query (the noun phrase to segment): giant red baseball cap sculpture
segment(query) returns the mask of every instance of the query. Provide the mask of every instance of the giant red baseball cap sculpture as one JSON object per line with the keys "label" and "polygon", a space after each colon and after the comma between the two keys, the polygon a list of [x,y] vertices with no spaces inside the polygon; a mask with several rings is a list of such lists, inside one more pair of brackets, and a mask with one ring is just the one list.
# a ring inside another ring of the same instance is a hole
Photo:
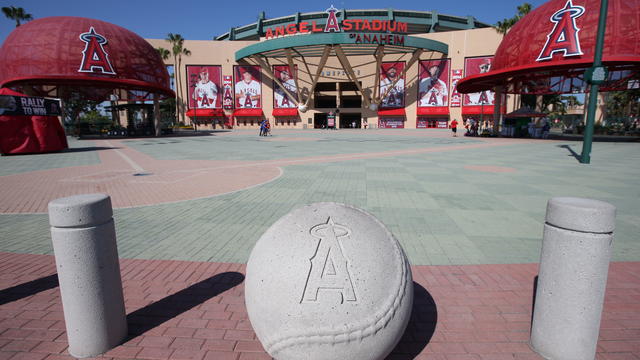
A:
{"label": "giant red baseball cap sculpture", "polygon": [[64,16],[62,17],[48,17],[34,20],[20,26],[9,35],[0,49],[0,87],[21,88],[31,94],[64,97],[63,91],[81,92],[97,100],[103,100],[116,91],[121,100],[140,100],[146,98],[151,94],[158,94],[164,97],[172,97],[173,93],[169,86],[169,76],[163,61],[155,49],[140,36],[122,27],[103,21],[85,18]]}
{"label": "giant red baseball cap sculpture", "polygon": [[[578,92],[585,92],[587,86],[584,80],[584,72],[593,63],[600,4],[600,0],[551,0],[537,8],[520,20],[505,36],[496,52],[491,70],[486,73],[466,77],[458,83],[458,91],[465,93],[487,90],[504,85],[503,91],[508,93],[555,94]],[[640,86],[640,0],[610,0],[609,4],[602,61],[609,71],[608,79],[600,86],[600,91],[624,90]]]}

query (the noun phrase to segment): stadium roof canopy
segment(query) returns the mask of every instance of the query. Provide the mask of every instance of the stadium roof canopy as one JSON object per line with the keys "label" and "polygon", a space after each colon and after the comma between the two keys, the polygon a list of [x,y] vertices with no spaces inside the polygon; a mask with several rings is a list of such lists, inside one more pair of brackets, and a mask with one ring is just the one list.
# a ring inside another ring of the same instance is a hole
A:
{"label": "stadium roof canopy", "polygon": [[80,93],[94,100],[105,100],[112,94],[117,94],[120,100],[148,100],[155,94],[164,97],[175,96],[169,85],[169,75],[164,64],[157,51],[146,40],[134,33],[119,26],[99,20],[77,17],[62,16],[37,19],[22,25],[11,32],[0,49],[0,87],[20,88],[28,94],[66,98],[70,93]]}
{"label": "stadium roof canopy", "polygon": [[[519,21],[505,36],[496,52],[492,66],[489,72],[464,78],[456,85],[459,92],[466,93],[477,92],[502,86],[502,91],[511,93],[548,94],[577,93],[586,91],[585,70],[593,65],[600,4],[601,0],[552,0],[537,8]],[[600,87],[600,91],[624,90],[640,88],[640,0],[610,0],[609,3],[602,59],[603,64],[608,70],[608,76]]]}
{"label": "stadium roof canopy", "polygon": [[[354,10],[341,9],[337,15],[339,21],[352,18],[367,20],[395,21],[408,23],[407,34],[412,34],[460,30],[489,27],[492,25],[480,22],[471,16],[463,17],[441,14],[434,11],[417,11],[386,9]],[[265,36],[267,29],[305,22],[317,21],[318,26],[325,26],[328,15],[325,11],[320,12],[298,13],[291,15],[270,19],[266,19],[263,11],[257,22],[239,27],[234,27],[228,32],[214,38],[214,40],[257,40]]]}
{"label": "stadium roof canopy", "polygon": [[[320,33],[318,34],[298,35],[268,40],[249,45],[236,52],[236,61],[255,55],[272,58],[283,58],[287,56],[287,49],[291,49],[299,56],[321,56],[326,45],[341,45],[346,56],[373,55],[380,47],[380,42],[359,42],[355,40],[367,36],[380,38],[380,35],[358,35],[350,33]],[[402,36],[402,43],[393,43],[394,35],[383,35],[390,43],[383,45],[384,55],[392,54],[412,53],[419,49],[426,51],[434,51],[444,54],[448,54],[448,45],[434,40],[409,36]]]}

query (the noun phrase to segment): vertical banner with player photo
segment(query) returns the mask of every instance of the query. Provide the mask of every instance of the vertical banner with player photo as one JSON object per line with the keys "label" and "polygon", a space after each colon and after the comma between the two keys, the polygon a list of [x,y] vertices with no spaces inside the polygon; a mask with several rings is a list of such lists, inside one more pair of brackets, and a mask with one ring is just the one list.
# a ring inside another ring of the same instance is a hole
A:
{"label": "vertical banner with player photo", "polygon": [[430,60],[420,61],[419,66],[419,79],[418,102],[418,107],[432,108],[433,107],[447,107],[449,103],[449,73],[450,63],[449,59],[441,59],[437,60]]}
{"label": "vertical banner with player photo", "polygon": [[[493,56],[487,56],[487,57],[465,58],[465,77],[479,74],[489,72],[493,60]],[[486,90],[481,92],[465,94],[464,97],[463,105],[466,106],[493,105],[495,96],[493,91]]]}
{"label": "vertical banner with player photo", "polygon": [[[297,93],[296,83],[295,80],[297,76],[297,65],[291,70],[288,65],[273,65],[273,71],[274,75],[281,83],[291,95],[295,97]],[[274,99],[274,108],[295,108],[296,106],[292,98],[274,81],[273,83],[274,89],[273,93]]]}
{"label": "vertical banner with player photo", "polygon": [[400,77],[405,67],[405,62],[385,62],[381,64],[380,75],[380,97],[384,96],[381,102],[381,108],[401,108],[405,107],[405,81],[404,77],[400,78]]}
{"label": "vertical banner with player photo", "polygon": [[222,102],[223,108],[229,110],[234,108],[233,85],[233,79],[231,75],[223,75],[223,79]]}
{"label": "vertical banner with player photo", "polygon": [[463,69],[452,69],[451,90],[451,98],[450,107],[460,107],[462,103],[462,98],[461,94],[457,90],[457,84],[463,77]]}
{"label": "vertical banner with player photo", "polygon": [[219,95],[221,87],[221,66],[217,65],[186,65],[188,96],[188,107],[191,109],[214,109],[221,108],[221,98]]}
{"label": "vertical banner with player photo", "polygon": [[262,82],[260,68],[259,66],[246,66],[234,65],[234,75],[235,107],[237,109],[254,108],[262,108],[261,95],[261,88]]}

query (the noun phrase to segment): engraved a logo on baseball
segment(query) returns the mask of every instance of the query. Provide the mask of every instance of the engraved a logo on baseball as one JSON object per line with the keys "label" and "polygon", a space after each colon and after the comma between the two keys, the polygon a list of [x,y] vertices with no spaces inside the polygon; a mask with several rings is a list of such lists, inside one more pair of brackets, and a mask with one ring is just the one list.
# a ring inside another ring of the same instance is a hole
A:
{"label": "engraved a logo on baseball", "polygon": [[328,291],[338,292],[341,296],[341,303],[357,301],[356,295],[349,271],[349,262],[344,251],[341,241],[348,241],[348,237],[351,233],[350,229],[343,225],[337,224],[329,217],[326,223],[319,224],[310,229],[310,234],[319,239],[315,252],[310,259],[310,268],[309,272],[303,293],[301,303],[322,301],[323,292]]}

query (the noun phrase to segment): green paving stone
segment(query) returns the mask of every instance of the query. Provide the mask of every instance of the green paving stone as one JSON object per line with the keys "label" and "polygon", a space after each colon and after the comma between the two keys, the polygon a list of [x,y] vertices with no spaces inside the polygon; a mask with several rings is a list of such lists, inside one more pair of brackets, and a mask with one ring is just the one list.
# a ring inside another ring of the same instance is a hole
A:
{"label": "green paving stone", "polygon": [[98,148],[93,141],[80,141],[71,137],[67,137],[70,149],[56,153],[18,155],[0,156],[0,176],[29,172],[34,171],[77,166],[94,165],[100,163],[97,150]]}
{"label": "green paving stone", "polygon": [[[468,183],[464,182],[461,183],[457,181],[455,182],[434,182],[431,181],[427,182],[422,182],[421,185],[426,191],[432,194],[444,195],[448,195],[450,194],[454,195],[458,194],[462,195],[467,194],[476,194],[481,192],[481,188],[473,184]],[[450,179],[454,179],[453,177]]]}
{"label": "green paving stone", "polygon": [[467,236],[479,236],[512,237],[520,237],[532,234],[539,230],[543,224],[521,212],[517,211],[512,211],[494,210],[490,211],[486,210],[446,210],[447,214],[454,219],[457,224]]}
{"label": "green paving stone", "polygon": [[480,193],[474,194],[438,194],[433,196],[437,201],[441,208],[452,209],[483,210],[505,210],[514,209],[510,204],[505,202],[494,196]]}

